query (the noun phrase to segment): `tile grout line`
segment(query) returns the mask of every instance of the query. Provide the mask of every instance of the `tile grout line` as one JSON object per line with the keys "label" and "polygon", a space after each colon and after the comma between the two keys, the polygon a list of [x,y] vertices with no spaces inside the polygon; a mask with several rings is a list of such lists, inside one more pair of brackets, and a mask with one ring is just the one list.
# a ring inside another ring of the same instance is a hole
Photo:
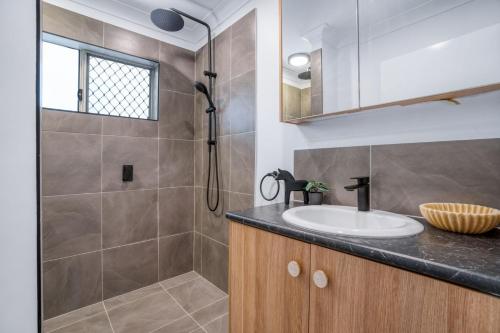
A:
{"label": "tile grout line", "polygon": [[228,315],[228,312],[227,312],[223,314],[217,317],[216,317],[205,324],[205,326],[206,326],[216,321],[217,320],[218,320]]}
{"label": "tile grout line", "polygon": [[103,301],[103,305],[106,316],[110,325],[110,327],[113,333],[115,333],[112,323],[110,319],[110,317],[105,305],[104,306],[104,302]]}
{"label": "tile grout line", "polygon": [[[55,328],[49,331],[42,331],[45,333],[50,333],[54,332],[63,328],[66,328],[73,325],[97,316],[102,314],[106,311],[104,310],[101,312],[97,313],[90,316],[87,316],[82,318],[63,325]],[[72,313],[80,310],[83,308],[79,308],[74,310],[46,320],[44,320],[44,322]],[[104,304],[102,304],[102,305],[104,309]],[[104,303],[102,302],[103,301],[97,303],[99,303]],[[92,305],[98,304],[96,303]]]}
{"label": "tile grout line", "polygon": [[174,301],[181,309],[184,313],[192,319],[200,328],[203,332],[208,333],[203,327],[203,326],[200,325],[198,321],[193,318],[184,308],[177,300],[177,299],[170,294],[166,288],[165,288],[160,284],[166,294],[170,296]]}
{"label": "tile grout line", "polygon": [[[167,323],[159,327],[154,329],[151,331],[149,331],[149,333],[153,333],[156,332],[161,329],[175,323],[180,321],[184,319],[189,317],[185,315],[181,317],[173,320],[173,321]],[[195,330],[189,332],[189,333],[194,331],[200,328],[196,328]]]}
{"label": "tile grout line", "polygon": [[[193,312],[194,313],[198,312],[207,308],[214,305],[219,302],[229,297],[230,296],[225,296],[223,297],[218,299],[211,303],[200,308]],[[202,277],[204,280],[209,281],[207,280],[206,279]],[[173,288],[168,288],[171,289]]]}
{"label": "tile grout line", "polygon": [[[203,228],[205,217],[205,204],[203,198],[203,190],[202,192],[202,196],[200,212],[201,221],[200,226],[200,234],[203,235]],[[200,235],[200,275],[203,276],[203,239]],[[203,110],[198,110],[202,113],[201,130],[202,138],[204,137],[205,131],[204,123],[203,118]],[[205,68],[206,57],[203,56],[204,53],[202,49],[202,68]],[[205,159],[206,157],[204,152],[202,148],[202,169],[204,168]],[[202,178],[201,184],[203,185],[204,177]],[[208,56],[208,45],[206,49]],[[207,171],[206,167],[204,171]],[[207,177],[211,177],[208,174]],[[203,170],[202,175],[204,174]]]}
{"label": "tile grout line", "polygon": [[[222,192],[226,192],[234,194],[249,196],[253,196],[253,194],[246,193],[242,192],[238,192],[229,190],[222,190]],[[198,188],[206,189],[206,187],[198,186],[194,186]]]}
{"label": "tile grout line", "polygon": [[96,136],[109,137],[120,138],[143,139],[148,139],[155,140],[159,139],[161,140],[180,141],[191,142],[199,140],[203,140],[201,139],[194,139],[196,138],[190,139],[171,138],[163,137],[159,136],[159,134],[154,136],[139,136],[127,135],[105,134],[94,133],[76,132],[62,131],[44,130],[43,132],[49,133],[53,133],[73,135],[81,135]]}
{"label": "tile grout line", "polygon": [[[147,289],[157,285],[160,289],[160,290],[152,292],[152,293],[140,296],[135,299],[127,301],[125,301],[122,303],[113,307],[109,307],[109,311],[135,302],[146,297],[162,292],[166,289],[161,283],[162,282],[169,280],[169,279],[154,283],[144,287],[130,291],[124,294],[118,295],[114,297],[107,299],[109,300],[134,292],[143,291]],[[184,281],[170,288],[167,289],[170,289],[175,288],[189,282],[202,278],[202,276],[198,274],[198,276],[194,278]],[[103,300],[103,305],[106,309],[106,305],[104,301]],[[177,276],[171,278],[175,278],[181,275],[177,275]]]}
{"label": "tile grout line", "polygon": [[[97,250],[86,252],[76,254],[62,257],[58,258],[48,259],[43,261],[43,263],[46,263],[55,261],[60,260],[67,259],[83,255],[91,254],[101,252],[103,251],[101,249],[97,249]],[[102,266],[101,264],[101,268],[102,270]]]}
{"label": "tile grout line", "polygon": [[[183,91],[178,91],[166,88],[159,88],[159,91],[169,92],[179,94],[187,96],[192,96],[196,93],[195,92],[191,93],[181,92]],[[194,62],[196,63],[196,61]],[[194,65],[196,66],[196,64]]]}
{"label": "tile grout line", "polygon": [[110,250],[128,246],[141,244],[144,243],[156,240],[158,238],[166,238],[183,235],[194,232],[192,231],[188,231],[184,232],[156,237],[143,240],[129,243],[105,248],[95,250],[71,255],[52,259],[45,260],[43,261],[44,263],[54,261],[71,258],[77,256],[95,253],[107,250]]}
{"label": "tile grout line", "polygon": [[[135,299],[127,301],[124,302],[120,304],[109,308],[109,311],[111,311],[133,303],[140,300],[154,295],[159,293],[163,291],[164,290],[157,290],[159,291],[152,292],[152,293],[140,296]],[[159,283],[158,282],[148,286],[138,289],[128,292],[129,293],[145,289]],[[122,294],[114,297],[119,297],[124,295],[126,294]],[[103,303],[103,304],[106,309],[106,306],[104,302]],[[160,285],[159,287],[162,289]]]}
{"label": "tile grout line", "polygon": [[228,245],[221,242],[211,237],[204,234],[200,234],[204,237],[208,239],[217,243],[226,247],[228,247]]}
{"label": "tile grout line", "polygon": [[[192,224],[193,228],[192,247],[192,264],[193,272],[195,269],[195,257],[196,245],[195,247],[196,239],[195,229],[196,225],[196,189],[195,187],[197,178],[196,171],[197,160],[196,156],[197,146],[198,142],[195,139],[195,134],[196,136],[195,130],[196,106],[196,102],[195,95],[193,95],[193,137],[194,141],[193,154],[193,187],[192,185],[193,193],[193,219]],[[194,60],[194,79],[196,80],[197,67],[196,64],[196,53],[195,51]]]}

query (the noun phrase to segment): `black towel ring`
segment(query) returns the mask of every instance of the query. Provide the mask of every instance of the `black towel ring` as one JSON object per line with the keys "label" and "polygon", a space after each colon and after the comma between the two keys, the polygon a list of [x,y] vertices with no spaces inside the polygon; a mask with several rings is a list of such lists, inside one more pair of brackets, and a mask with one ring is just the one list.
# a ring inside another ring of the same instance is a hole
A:
{"label": "black towel ring", "polygon": [[[280,184],[279,180],[276,179],[278,175],[278,172],[274,171],[270,173],[268,173],[263,177],[262,178],[260,182],[260,193],[263,198],[267,201],[272,201],[278,196],[280,189]],[[277,184],[277,190],[275,194],[270,198],[268,198],[264,195],[262,187],[264,181],[267,177],[271,177],[274,178]]]}

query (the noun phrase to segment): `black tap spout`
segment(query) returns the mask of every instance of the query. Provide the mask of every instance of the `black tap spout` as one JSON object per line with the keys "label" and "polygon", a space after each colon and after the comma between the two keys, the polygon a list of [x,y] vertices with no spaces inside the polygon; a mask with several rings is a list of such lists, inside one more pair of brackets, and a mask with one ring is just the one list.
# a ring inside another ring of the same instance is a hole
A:
{"label": "black tap spout", "polygon": [[358,191],[357,195],[358,203],[358,211],[370,211],[370,206],[369,181],[370,181],[369,177],[352,177],[351,179],[357,180],[357,184],[345,186],[344,188],[348,191],[352,191],[356,190]]}

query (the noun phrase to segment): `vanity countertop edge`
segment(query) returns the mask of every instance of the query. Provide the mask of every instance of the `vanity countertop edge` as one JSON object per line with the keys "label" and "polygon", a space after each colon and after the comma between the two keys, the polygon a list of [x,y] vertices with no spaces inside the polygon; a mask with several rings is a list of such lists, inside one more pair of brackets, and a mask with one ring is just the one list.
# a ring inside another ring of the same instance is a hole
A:
{"label": "vanity countertop edge", "polygon": [[225,217],[232,221],[312,244],[353,255],[442,280],[495,296],[500,298],[500,229],[495,229],[483,235],[465,235],[448,232],[432,227],[423,219],[415,218],[424,225],[424,231],[417,235],[408,237],[383,239],[348,237],[322,233],[297,227],[284,221],[281,215],[285,210],[302,204],[292,203],[288,206],[281,204],[275,204],[251,208],[240,212],[227,212]]}

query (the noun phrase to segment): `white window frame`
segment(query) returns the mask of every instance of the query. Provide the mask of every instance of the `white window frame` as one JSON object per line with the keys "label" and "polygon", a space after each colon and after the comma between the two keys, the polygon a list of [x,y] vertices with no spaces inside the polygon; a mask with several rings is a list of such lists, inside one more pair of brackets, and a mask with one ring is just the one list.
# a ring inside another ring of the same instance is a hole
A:
{"label": "white window frame", "polygon": [[[43,41],[75,49],[79,50],[79,60],[80,65],[79,72],[79,92],[76,92],[81,95],[78,105],[78,112],[96,115],[118,117],[133,119],[144,119],[142,118],[115,115],[88,113],[88,76],[89,72],[88,61],[89,56],[92,56],[116,62],[150,70],[150,82],[149,86],[150,92],[149,96],[150,98],[148,120],[158,120],[158,111],[159,105],[158,101],[159,95],[159,63],[154,61],[89,44],[84,43],[56,35],[44,32],[42,36]],[[72,112],[74,111],[62,110]]]}

